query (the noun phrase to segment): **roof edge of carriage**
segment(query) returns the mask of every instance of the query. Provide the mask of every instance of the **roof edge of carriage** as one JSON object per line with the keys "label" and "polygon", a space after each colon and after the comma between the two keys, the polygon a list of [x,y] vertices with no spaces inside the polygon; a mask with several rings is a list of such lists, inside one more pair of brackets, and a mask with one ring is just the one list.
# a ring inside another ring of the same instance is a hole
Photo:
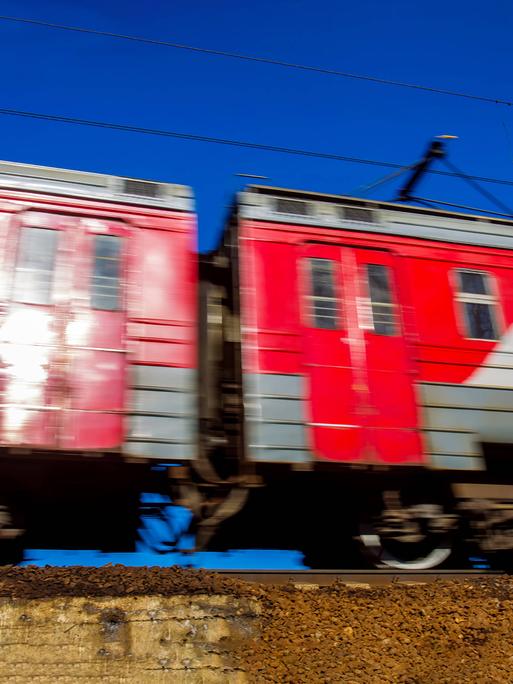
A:
{"label": "roof edge of carriage", "polygon": [[253,184],[248,186],[239,193],[239,203],[252,204],[251,197],[256,195],[293,200],[308,203],[317,202],[322,203],[373,209],[381,209],[406,213],[416,213],[422,215],[430,215],[490,223],[498,223],[513,226],[513,216],[510,220],[507,217],[465,212],[433,207],[422,207],[404,202],[399,202],[361,198],[355,196],[334,194],[290,188]]}
{"label": "roof edge of carriage", "polygon": [[0,161],[0,190],[15,190],[69,197],[73,197],[160,208],[189,212],[194,208],[192,190],[188,186],[177,184],[91,172],[42,166],[8,161]]}

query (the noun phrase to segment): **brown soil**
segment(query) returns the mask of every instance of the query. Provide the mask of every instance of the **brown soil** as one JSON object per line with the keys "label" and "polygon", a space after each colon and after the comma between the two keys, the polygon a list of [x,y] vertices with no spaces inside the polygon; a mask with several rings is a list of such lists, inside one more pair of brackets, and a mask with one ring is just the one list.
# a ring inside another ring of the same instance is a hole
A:
{"label": "brown soil", "polygon": [[309,684],[341,682],[347,684],[513,684],[513,579],[503,578],[469,583],[449,582],[411,586],[397,585],[373,589],[354,589],[341,584],[319,589],[301,589],[292,587],[268,587],[246,583],[205,572],[178,568],[126,568],[122,566],[106,566],[101,568],[0,568],[0,596],[31,598],[66,595],[93,596],[108,596],[158,594],[232,594],[236,596],[251,596],[260,601],[263,609],[259,631],[260,637],[246,644],[243,650],[233,655],[241,667],[249,673],[250,682]]}
{"label": "brown soil", "polygon": [[266,592],[260,639],[241,659],[255,682],[309,684],[341,682],[347,684],[513,684],[513,579],[497,581],[466,585],[454,582],[417,586],[394,586],[376,589],[352,589],[345,586],[335,586],[317,590],[277,589]]}
{"label": "brown soil", "polygon": [[168,568],[156,567],[130,567],[109,564],[101,567],[72,566],[68,567],[36,566],[19,567],[13,566],[0,566],[0,597],[33,598],[43,598],[59,596],[91,596],[164,595],[225,594],[246,595],[251,593],[251,585],[230,578],[200,570],[194,570],[176,566]]}

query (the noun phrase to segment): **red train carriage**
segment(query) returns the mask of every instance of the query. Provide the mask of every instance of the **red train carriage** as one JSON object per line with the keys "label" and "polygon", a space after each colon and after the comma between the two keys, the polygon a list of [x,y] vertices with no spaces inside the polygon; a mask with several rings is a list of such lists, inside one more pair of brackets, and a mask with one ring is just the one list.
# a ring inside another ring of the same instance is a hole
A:
{"label": "red train carriage", "polygon": [[86,492],[92,504],[100,487],[109,494],[121,487],[127,463],[193,459],[197,450],[196,372],[197,344],[197,282],[196,225],[190,190],[182,186],[1,162],[0,167],[0,252],[2,263],[0,290],[0,377],[2,397],[0,408],[0,463],[2,506],[0,537],[14,537],[22,525],[14,523],[9,501],[31,499],[39,492],[57,496],[56,488]]}
{"label": "red train carriage", "polygon": [[[2,401],[0,405],[0,539],[18,542],[24,528],[19,509],[37,513],[40,500],[57,508],[59,525],[66,520],[59,496],[82,497],[92,510],[103,510],[89,538],[97,547],[99,532],[124,519],[153,463],[182,464],[169,470],[174,500],[193,511],[198,546],[204,545],[221,523],[243,509],[253,487],[269,514],[254,519],[267,536],[282,518],[294,545],[315,551],[320,565],[347,563],[343,532],[357,539],[375,564],[427,568],[449,560],[457,538],[469,542],[480,552],[512,551],[513,545],[513,470],[511,466],[513,391],[513,235],[511,222],[391,204],[265,188],[252,188],[241,194],[218,250],[202,260],[201,293],[197,307],[195,224],[190,191],[180,186],[13,164],[0,164],[0,352]],[[197,370],[197,321],[200,325],[200,364]],[[281,511],[269,513],[276,491]],[[107,515],[100,502],[114,500]],[[322,518],[312,521],[311,509],[319,509]],[[127,491],[127,507],[118,503]]]}
{"label": "red train carriage", "polygon": [[337,530],[345,521],[376,563],[420,568],[438,565],[449,557],[456,533],[489,552],[513,548],[513,470],[511,466],[513,391],[513,224],[507,221],[385,203],[259,187],[241,194],[220,248],[210,261],[210,309],[218,312],[222,339],[221,362],[210,359],[210,380],[221,390],[222,402],[216,415],[215,388],[202,413],[228,426],[226,459],[237,464],[249,483],[268,482],[279,475],[284,498],[299,470],[308,496],[330,500],[330,545],[339,546]]}

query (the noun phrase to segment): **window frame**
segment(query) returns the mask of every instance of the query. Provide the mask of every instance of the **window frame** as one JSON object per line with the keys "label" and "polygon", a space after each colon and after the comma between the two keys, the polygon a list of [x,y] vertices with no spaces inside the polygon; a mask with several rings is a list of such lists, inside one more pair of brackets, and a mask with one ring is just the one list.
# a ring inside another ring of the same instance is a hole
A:
{"label": "window frame", "polygon": [[[60,247],[60,238],[62,231],[52,227],[23,224],[19,226],[16,237],[16,245],[14,251],[14,257],[9,298],[12,303],[31,306],[50,307],[55,306],[55,286],[57,274]],[[19,266],[23,236],[30,231],[43,231],[53,234],[55,242],[52,257],[51,270],[46,270]],[[48,279],[48,294],[47,301],[41,302],[33,301],[19,298],[16,294],[18,284],[16,283],[20,274],[29,272],[44,273],[51,275]]]}
{"label": "window frame", "polygon": [[[91,239],[91,256],[88,289],[89,303],[91,310],[98,312],[117,313],[122,312],[125,308],[125,295],[124,291],[125,273],[125,269],[124,264],[125,240],[124,236],[108,232],[96,232],[90,234]],[[96,273],[96,264],[99,259],[116,261],[118,265],[118,270],[116,278],[117,283],[116,294],[116,308],[102,308],[95,305],[94,291],[95,289],[95,279],[99,278],[112,280],[114,279],[106,276],[98,276]],[[119,248],[117,259],[113,259],[106,257],[98,257],[96,249],[97,240],[105,237],[118,240]]]}
{"label": "window frame", "polygon": [[[454,295],[454,299],[456,311],[456,320],[460,335],[466,340],[480,342],[496,342],[500,340],[504,327],[503,313],[500,294],[497,279],[494,273],[477,268],[463,267],[454,267],[451,273],[451,277]],[[474,337],[470,335],[470,328],[464,304],[466,303],[474,303],[485,304],[490,307],[492,324],[494,326],[495,338]],[[485,290],[487,288],[487,294],[480,294],[468,293],[461,291],[462,285],[460,275],[461,273],[470,273],[480,275],[484,277]]]}
{"label": "window frame", "polygon": [[[301,270],[303,275],[303,294],[302,316],[305,326],[317,330],[328,331],[339,331],[345,329],[343,304],[341,288],[337,278],[337,267],[341,267],[339,260],[328,257],[314,256],[304,256]],[[321,297],[313,294],[314,287],[312,261],[320,261],[332,264],[331,269],[332,284],[334,293],[332,297]],[[316,325],[315,316],[315,300],[332,301],[336,304],[334,323],[333,327],[323,327]]]}
{"label": "window frame", "polygon": [[[394,274],[394,269],[388,264],[367,261],[361,264],[363,268],[363,280],[366,298],[369,302],[370,322],[372,326],[365,327],[366,331],[381,337],[396,338],[402,336],[402,329],[400,317],[400,313]],[[372,298],[369,275],[369,266],[378,266],[384,269],[387,275],[387,283],[389,292],[390,302],[374,302]],[[389,309],[392,313],[393,333],[385,333],[377,331],[373,305]]]}

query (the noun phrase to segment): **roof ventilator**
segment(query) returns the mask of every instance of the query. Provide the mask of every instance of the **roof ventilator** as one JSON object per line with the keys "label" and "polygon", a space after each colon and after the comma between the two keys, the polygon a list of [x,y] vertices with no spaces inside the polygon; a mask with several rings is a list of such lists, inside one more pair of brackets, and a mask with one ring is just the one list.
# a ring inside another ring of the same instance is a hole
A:
{"label": "roof ventilator", "polygon": [[338,212],[341,219],[346,220],[362,222],[369,223],[377,223],[377,218],[375,214],[372,210],[366,208],[356,207],[339,207]]}
{"label": "roof ventilator", "polygon": [[146,181],[142,181],[130,179],[123,179],[123,194],[147,198],[158,198],[160,195],[160,184]]}
{"label": "roof ventilator", "polygon": [[301,216],[307,216],[311,214],[311,210],[309,204],[303,201],[280,198],[275,199],[275,210],[277,213],[290,214]]}

